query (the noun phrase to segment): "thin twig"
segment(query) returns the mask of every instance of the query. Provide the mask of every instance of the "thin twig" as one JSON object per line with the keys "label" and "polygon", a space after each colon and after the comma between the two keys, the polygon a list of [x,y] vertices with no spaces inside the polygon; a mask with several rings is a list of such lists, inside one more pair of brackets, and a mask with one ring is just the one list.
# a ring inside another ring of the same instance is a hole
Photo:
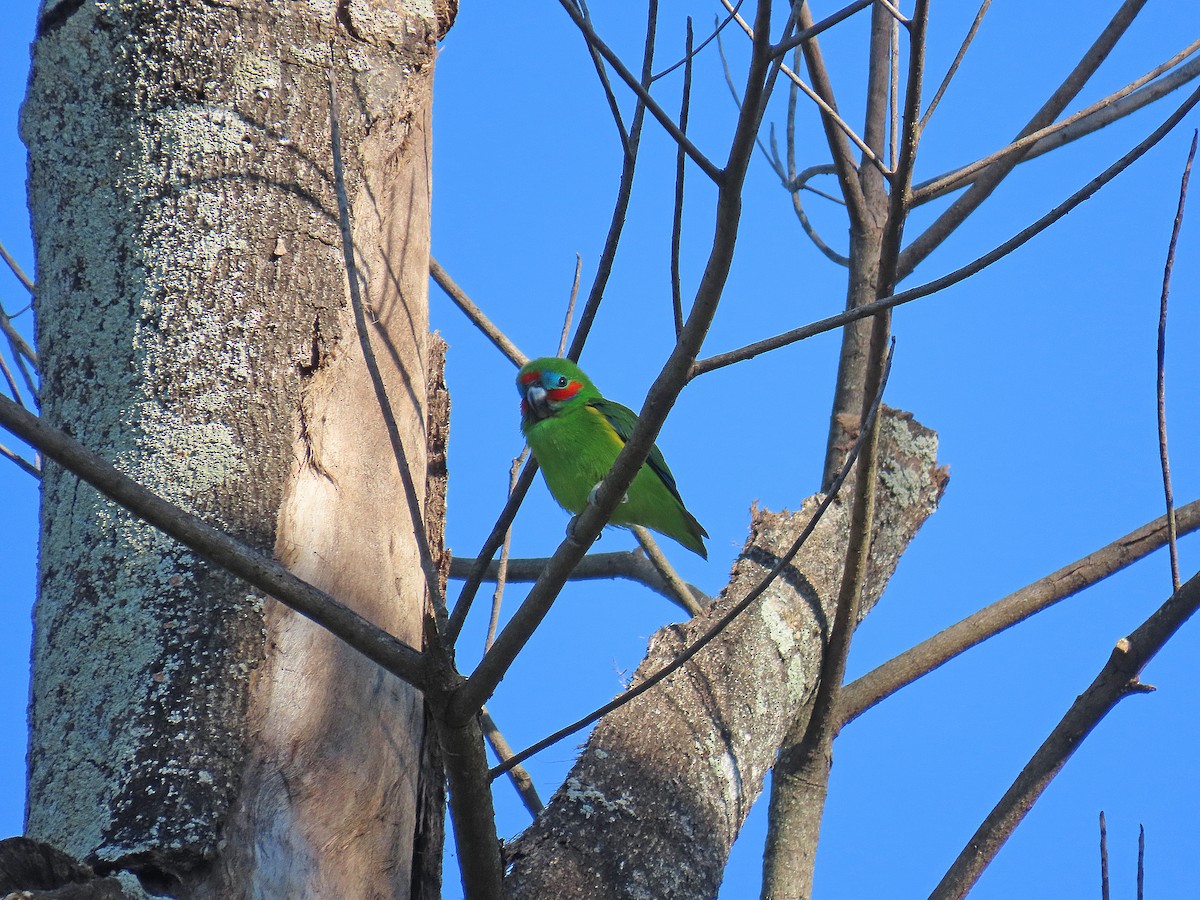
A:
{"label": "thin twig", "polygon": [[382,630],[323,591],[302,580],[276,562],[166,500],[136,482],[78,442],[0,394],[0,425],[152,526],[185,545],[207,561],[226,570],[335,634],[350,646],[401,679],[422,689],[428,685],[424,654]]}
{"label": "thin twig", "polygon": [[[529,772],[522,765],[514,764],[507,771],[510,781],[531,817],[536,817],[544,807]],[[494,721],[487,708],[481,709],[480,722],[485,737],[496,756],[503,763],[513,759],[513,751]]]}
{"label": "thin twig", "polygon": [[[604,59],[593,44],[585,39],[585,43],[603,89],[610,111],[616,125],[623,150],[627,155],[630,151],[630,139],[629,132],[625,125],[618,102],[606,69]],[[585,19],[590,23],[591,19],[590,12],[585,4],[581,3],[581,10]]]}
{"label": "thin twig", "polygon": [[[677,671],[727,628],[732,622],[766,591],[779,575],[785,571],[835,500],[842,486],[852,470],[877,416],[890,365],[890,358],[882,383],[859,436],[849,452],[842,468],[804,528],[788,550],[754,588],[706,631],[665,666],[638,684],[582,718],[514,755],[512,764],[523,762],[531,756],[592,724],[613,710],[627,703],[646,692]],[[506,770],[506,764],[491,769],[491,778],[496,778]]]}
{"label": "thin twig", "polygon": [[[969,189],[959,197],[902,252],[898,268],[898,281],[903,280],[967,218],[983,203],[1023,158],[1024,154],[1016,152],[995,163],[979,175]],[[1016,137],[1017,140],[1052,123],[1084,86],[1124,33],[1147,0],[1126,0],[1071,72]]]}
{"label": "thin twig", "polygon": [[42,476],[40,465],[37,465],[26,460],[21,456],[4,445],[0,443],[0,455],[9,460],[16,465],[23,471],[35,478],[40,480]]}
{"label": "thin twig", "polygon": [[506,503],[466,577],[465,583],[447,620],[446,640],[451,646],[456,642],[488,566],[497,550],[499,550],[522,502],[532,484],[538,468],[536,460],[531,458],[526,463]]}
{"label": "thin twig", "polygon": [[330,43],[331,65],[328,74],[328,92],[330,107],[330,132],[334,171],[334,187],[337,200],[343,256],[353,314],[364,359],[388,435],[404,492],[411,524],[428,593],[435,609],[445,610],[445,600],[441,592],[438,566],[433,557],[420,503],[407,456],[369,336],[360,274],[357,268],[348,197],[346,190],[334,70],[334,47]]}
{"label": "thin twig", "polygon": [[1140,824],[1138,845],[1136,895],[1137,900],[1144,900],[1144,866],[1145,844],[1145,832],[1144,825]]}
{"label": "thin twig", "polygon": [[959,269],[917,287],[892,295],[776,336],[730,351],[697,361],[691,372],[691,378],[825,332],[873,315],[883,309],[889,309],[935,293],[966,279],[1014,251],[1088,199],[1143,155],[1175,127],[1200,100],[1200,89],[1197,89],[1154,131],[1135,147],[1059,205],[1013,237]]}
{"label": "thin twig", "polygon": [[[484,652],[490,649],[493,643],[498,626],[502,599],[506,582],[512,534],[511,524],[505,532],[498,563],[489,624],[484,644]],[[508,493],[511,497],[517,485],[520,470],[530,451],[525,446],[519,456],[513,459],[510,467]]]}
{"label": "thin twig", "polygon": [[889,84],[889,148],[888,167],[894,171],[897,164],[899,133],[899,24],[894,20],[890,31],[889,54],[890,65]]}
{"label": "thin twig", "polygon": [[804,26],[795,34],[783,40],[777,45],[771,48],[771,57],[779,57],[796,48],[837,24],[872,5],[873,0],[857,0],[819,22]]}
{"label": "thin twig", "polygon": [[903,16],[899,9],[888,0],[876,0],[879,6],[889,12],[897,24],[908,26],[911,20]]}
{"label": "thin twig", "polygon": [[[822,110],[821,122],[837,173],[839,183],[851,223],[864,222],[866,214],[866,206],[851,143],[837,123]],[[826,106],[833,109],[837,108],[831,80],[818,42],[813,37],[797,43],[802,50],[805,62],[813,88],[822,98]],[[798,24],[801,30],[797,36],[807,34],[814,29],[810,7],[807,3],[799,3],[796,8]]]}
{"label": "thin twig", "polygon": [[[12,324],[11,318],[0,305],[0,330],[5,336],[12,351],[13,357],[36,404],[38,400],[39,393],[34,377],[27,366],[26,360],[36,372],[39,366],[38,356],[26,340]],[[25,286],[32,296],[36,296],[35,287],[28,277],[0,242],[0,255],[21,283]],[[19,396],[14,388],[14,396]]]}
{"label": "thin twig", "polygon": [[566,310],[562,329],[560,333],[560,339],[556,355],[561,358],[565,352],[569,335],[580,284],[582,261],[581,255],[576,253],[576,263],[573,281]]}
{"label": "thin twig", "polygon": [[[640,147],[640,139],[644,125],[646,105],[639,99],[635,107],[627,140],[624,144],[622,168],[612,216],[602,252],[597,263],[596,273],[567,355],[570,360],[578,362],[596,315],[611,273],[625,224]],[[655,8],[651,8],[648,15],[647,37],[645,42],[642,71],[643,80],[648,84],[654,49],[654,32],[651,27],[656,20]]]}
{"label": "thin twig", "polygon": [[1199,574],[1190,579],[1129,636],[1118,641],[1107,662],[1088,688],[1078,697],[966,845],[932,894],[930,900],[949,900],[964,897],[1041,794],[1082,742],[1113,707],[1124,697],[1154,689],[1138,680],[1140,673],[1166,643],[1200,606],[1200,578]]}
{"label": "thin twig", "polygon": [[[682,148],[677,148],[674,206],[670,250],[670,275],[676,340],[683,331],[683,319],[680,268],[680,252],[684,196],[685,158]],[[686,135],[688,123],[692,75],[692,58],[693,28],[691,16],[686,18],[685,51],[685,62],[679,123],[680,131]]]}
{"label": "thin twig", "polygon": [[[728,59],[725,53],[723,41],[718,36],[717,43],[718,56],[721,62],[725,82],[735,106],[740,111],[742,102],[735,84]],[[756,145],[772,167],[776,169],[777,174],[780,174],[773,156],[763,144],[761,138],[756,136]],[[739,16],[731,11],[731,15],[741,24],[745,25]],[[733,10],[727,0],[722,0],[727,9]]]}
{"label": "thin twig", "polygon": [[1168,450],[1165,393],[1166,340],[1169,290],[1176,248],[1184,213],[1192,163],[1196,152],[1198,132],[1194,132],[1182,177],[1177,210],[1173,225],[1164,272],[1157,340],[1157,417],[1159,450],[1169,536],[1169,555],[1173,590],[1178,590],[1181,584],[1176,531],[1176,521]]}
{"label": "thin twig", "polygon": [[7,339],[13,352],[14,358],[24,374],[28,385],[32,393],[36,394],[36,389],[32,379],[26,371],[23,360],[28,360],[35,370],[39,367],[38,355],[11,322],[10,318],[0,306],[0,329]]}
{"label": "thin twig", "polygon": [[430,256],[430,275],[447,295],[490,341],[517,367],[523,366],[529,359],[515,345],[482,311],[453,280],[436,259]]}
{"label": "thin twig", "polygon": [[[637,95],[648,111],[657,119],[668,135],[676,141],[710,179],[718,183],[722,177],[721,170],[706,157],[685,135],[681,134],[672,119],[651,96],[647,87],[632,74],[620,58],[596,33],[592,26],[568,0],[560,0],[560,4],[591,46],[595,48],[633,92]],[[650,81],[648,72],[645,81]]]}
{"label": "thin twig", "polygon": [[25,405],[20,389],[9,368],[2,354],[0,354],[0,374],[2,374],[6,383],[7,383],[14,400],[23,406]]}
{"label": "thin twig", "polygon": [[[1130,533],[987,606],[882,664],[845,687],[840,701],[839,718],[844,726],[868,709],[974,646],[1130,566],[1166,544],[1169,538],[1165,516],[1144,525]],[[1200,529],[1200,503],[1199,499],[1177,510],[1179,532],[1184,535]]]}
{"label": "thin twig", "polygon": [[992,0],[983,0],[972,24],[959,49],[953,62],[947,71],[926,110],[922,116],[918,125],[918,132],[923,132],[960,66],[970,45],[974,39]]}
{"label": "thin twig", "polygon": [[10,254],[2,243],[0,243],[0,257],[8,266],[15,276],[27,290],[31,297],[36,296],[36,288],[34,283],[26,274],[21,267]]}
{"label": "thin twig", "polygon": [[[780,63],[780,71],[787,77],[811,100],[818,106],[824,116],[834,123],[868,160],[878,167],[885,176],[890,176],[891,172],[884,162],[839,114],[835,108],[824,99],[789,67],[785,64]],[[752,41],[754,37],[753,29],[739,15],[735,14],[735,19]],[[727,10],[733,10],[729,0],[720,0]]]}
{"label": "thin twig", "polygon": [[[695,603],[684,604],[676,597],[674,592],[642,552],[633,550],[587,554],[571,574],[572,581],[622,578],[640,584],[674,603],[690,615],[693,605],[707,606],[711,601],[710,597],[694,585],[685,585]],[[513,558],[508,559],[507,578],[509,583],[534,582],[548,563],[549,558]],[[466,579],[476,563],[473,559],[453,557],[449,577],[453,579]],[[498,563],[492,560],[482,572],[483,580],[495,580],[498,575]]]}
{"label": "thin twig", "polygon": [[1015,153],[1021,153],[1021,162],[1028,161],[1107,125],[1176,89],[1200,74],[1200,58],[1148,87],[1144,86],[1200,48],[1200,38],[1164,63],[1122,88],[1065,118],[1029,134],[969,164],[917,185],[913,192],[913,205],[920,205],[973,182],[979,172]]}
{"label": "thin twig", "polygon": [[[729,23],[733,21],[734,13],[739,10],[745,0],[737,0],[734,10],[727,15],[725,19],[716,24],[712,33],[693,49],[687,49],[683,58],[660,72],[652,76],[651,82],[656,81],[669,74],[682,66],[690,66],[693,60],[709,43],[718,38],[721,32]],[[691,17],[688,16],[689,30]]]}
{"label": "thin twig", "polygon": [[843,201],[807,187],[806,182],[814,176],[824,174],[836,174],[836,167],[832,164],[824,164],[807,168],[799,173],[788,186],[793,203],[793,207],[802,228],[813,244],[831,261],[847,268],[850,263],[849,257],[842,255],[830,247],[823,239],[809,220],[800,199],[800,190],[806,189],[844,205]]}
{"label": "thin twig", "polygon": [[1107,832],[1105,815],[1102,810],[1099,815],[1100,855],[1101,883],[1101,900],[1110,900],[1110,890],[1108,864]]}
{"label": "thin twig", "polygon": [[650,533],[645,527],[635,525],[630,529],[634,534],[646,556],[660,576],[669,587],[677,603],[694,616],[703,611],[703,607],[698,603],[689,586],[675,570]]}

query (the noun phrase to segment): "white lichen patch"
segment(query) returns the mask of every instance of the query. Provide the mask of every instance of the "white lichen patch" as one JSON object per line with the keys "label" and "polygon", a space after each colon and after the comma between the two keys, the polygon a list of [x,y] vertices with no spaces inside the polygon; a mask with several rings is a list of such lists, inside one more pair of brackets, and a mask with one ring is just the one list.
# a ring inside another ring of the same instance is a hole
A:
{"label": "white lichen patch", "polygon": [[798,704],[802,699],[807,687],[804,659],[792,623],[787,616],[784,601],[776,591],[768,590],[764,596],[760,608],[760,616],[769,637],[774,645],[785,668],[786,687],[791,701]]}
{"label": "white lichen patch", "polygon": [[173,412],[145,403],[141,407],[139,448],[136,458],[123,466],[140,483],[153,485],[169,499],[180,501],[195,497],[225,482],[240,472],[243,466],[242,452],[228,426],[218,422],[188,422]]}
{"label": "white lichen patch", "polygon": [[594,786],[586,785],[578,778],[573,776],[564,783],[564,792],[568,800],[578,804],[581,812],[587,819],[595,815],[606,814],[613,816],[621,813],[636,816],[636,808],[628,796],[624,795],[616,799],[610,799]]}

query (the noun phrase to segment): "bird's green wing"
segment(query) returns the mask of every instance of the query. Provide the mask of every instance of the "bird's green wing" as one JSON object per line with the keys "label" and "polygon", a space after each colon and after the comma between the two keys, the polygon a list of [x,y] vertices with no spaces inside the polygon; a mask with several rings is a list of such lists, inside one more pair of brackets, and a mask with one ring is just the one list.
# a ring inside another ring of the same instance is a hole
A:
{"label": "bird's green wing", "polygon": [[[603,415],[623,443],[629,440],[638,421],[637,415],[631,410],[621,404],[600,397],[588,401],[588,405]],[[659,477],[672,494],[682,506],[683,502],[677,489],[675,480],[660,450],[654,444],[647,459],[647,464]]]}

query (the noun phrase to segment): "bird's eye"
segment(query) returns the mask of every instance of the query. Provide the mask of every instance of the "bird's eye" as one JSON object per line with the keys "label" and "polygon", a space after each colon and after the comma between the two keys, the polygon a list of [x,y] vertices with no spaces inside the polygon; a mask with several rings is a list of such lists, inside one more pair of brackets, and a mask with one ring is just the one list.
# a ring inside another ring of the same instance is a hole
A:
{"label": "bird's eye", "polygon": [[557,388],[564,388],[568,385],[568,380],[566,376],[560,375],[557,380]]}

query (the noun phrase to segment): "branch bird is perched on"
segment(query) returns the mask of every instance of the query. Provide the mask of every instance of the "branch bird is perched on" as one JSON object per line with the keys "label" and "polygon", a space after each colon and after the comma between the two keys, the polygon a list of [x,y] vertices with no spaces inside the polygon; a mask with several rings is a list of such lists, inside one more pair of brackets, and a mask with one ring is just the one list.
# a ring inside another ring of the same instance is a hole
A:
{"label": "branch bird is perched on", "polygon": [[[534,359],[521,368],[516,383],[521,396],[522,430],[555,500],[566,510],[577,515],[583,511],[591,494],[609,472],[616,457],[637,426],[638,416],[625,406],[605,399],[584,373],[570,360],[555,357]],[[619,526],[641,525],[670,537],[707,560],[703,539],[708,533],[685,508],[674,479],[658,447],[654,446],[609,522]]]}

